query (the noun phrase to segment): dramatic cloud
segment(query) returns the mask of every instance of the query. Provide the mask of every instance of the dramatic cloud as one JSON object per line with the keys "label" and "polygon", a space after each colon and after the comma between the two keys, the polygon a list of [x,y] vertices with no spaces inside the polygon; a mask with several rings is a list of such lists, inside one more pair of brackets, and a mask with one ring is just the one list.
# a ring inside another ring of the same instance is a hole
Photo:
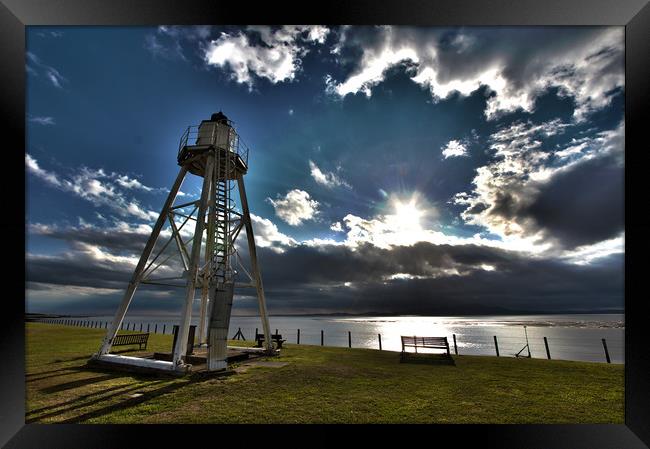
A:
{"label": "dramatic cloud", "polygon": [[317,183],[329,188],[343,186],[347,188],[352,188],[346,181],[342,179],[336,174],[332,172],[323,172],[313,161],[309,160],[310,173],[312,177]]}
{"label": "dramatic cloud", "polygon": [[118,190],[119,187],[130,189],[137,188],[147,191],[151,191],[155,189],[142,185],[139,181],[130,178],[126,175],[121,175],[113,172],[107,173],[100,169],[96,170],[85,167],[78,168],[72,175],[64,177],[42,169],[34,158],[26,153],[26,165],[28,172],[41,179],[51,186],[70,193],[91,203],[97,207],[107,207],[122,216],[130,215],[145,220],[155,220],[158,216],[158,212],[144,209],[137,199],[127,197],[124,193]]}
{"label": "dramatic cloud", "polygon": [[279,197],[276,199],[267,198],[268,202],[273,205],[276,214],[280,219],[293,226],[301,225],[303,221],[312,220],[318,212],[319,202],[312,199],[308,193],[302,190],[294,189],[286,193],[285,198]]}
{"label": "dramatic cloud", "polygon": [[473,181],[474,189],[471,193],[461,192],[454,197],[454,203],[466,206],[461,216],[467,223],[483,226],[491,232],[505,237],[514,236],[570,248],[612,238],[623,230],[623,150],[624,128],[622,122],[617,129],[593,134],[558,150],[543,147],[543,138],[563,133],[568,124],[554,120],[540,124],[519,123],[503,128],[492,135],[490,149],[494,152],[495,160],[487,165],[479,168]]}
{"label": "dramatic cloud", "polygon": [[[264,26],[248,27],[247,32],[242,31],[232,34],[222,33],[219,39],[211,41],[205,53],[205,59],[207,64],[229,69],[232,73],[232,78],[239,83],[244,83],[252,87],[254,80],[253,76],[265,78],[274,84],[280,82],[293,80],[300,68],[302,57],[308,52],[307,43],[324,43],[329,30],[321,26],[285,26],[274,29]],[[250,35],[255,33],[261,40],[261,44],[256,42]]]}
{"label": "dramatic cloud", "polygon": [[[404,66],[414,82],[429,90],[435,102],[456,93],[466,97],[484,86],[490,94],[484,115],[490,120],[517,110],[533,112],[537,98],[551,89],[556,89],[559,96],[572,98],[575,103],[574,118],[581,122],[590,112],[606,107],[624,84],[623,49],[623,28],[604,28],[592,27],[579,30],[555,30],[551,38],[546,31],[505,28],[501,30],[469,29],[456,31],[382,26],[374,29],[360,28],[346,31],[345,38],[339,47],[339,54],[347,47],[360,48],[362,54],[354,69],[344,81],[336,83],[329,75],[326,80],[327,91],[342,96],[362,92],[369,98],[373,87],[382,82],[393,67]],[[508,47],[504,48],[503,42],[508,41]]]}
{"label": "dramatic cloud", "polygon": [[446,146],[442,148],[442,154],[444,158],[466,156],[468,155],[468,150],[465,144],[457,140],[450,140]]}

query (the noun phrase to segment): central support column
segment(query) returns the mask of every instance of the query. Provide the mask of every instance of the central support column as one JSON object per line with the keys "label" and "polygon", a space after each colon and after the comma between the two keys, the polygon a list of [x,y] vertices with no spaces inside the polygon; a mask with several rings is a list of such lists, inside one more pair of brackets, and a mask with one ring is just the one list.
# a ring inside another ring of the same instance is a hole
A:
{"label": "central support column", "polygon": [[227,343],[229,327],[234,291],[234,282],[227,282],[217,286],[212,290],[210,306],[209,343],[207,366],[209,371],[219,370],[227,368]]}
{"label": "central support column", "polygon": [[186,351],[191,317],[199,266],[202,240],[205,223],[206,211],[208,207],[208,197],[211,190],[212,178],[212,173],[214,165],[214,152],[209,152],[206,158],[203,185],[193,240],[189,272],[188,273],[186,295],[185,302],[180,325],[179,334],[174,350],[173,359],[173,363],[175,367],[182,367],[183,363],[182,358]]}

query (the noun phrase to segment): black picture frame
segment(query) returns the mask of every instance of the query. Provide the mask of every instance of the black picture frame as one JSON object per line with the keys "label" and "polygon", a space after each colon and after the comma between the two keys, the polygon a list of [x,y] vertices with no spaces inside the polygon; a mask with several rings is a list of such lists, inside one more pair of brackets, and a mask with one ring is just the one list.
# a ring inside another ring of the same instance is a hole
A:
{"label": "black picture frame", "polygon": [[[24,295],[24,286],[17,282],[25,268],[16,263],[25,247],[16,236],[25,235],[25,225],[20,218],[25,209],[25,199],[16,193],[16,185],[25,181],[23,146],[25,140],[25,25],[119,25],[280,23],[285,24],[380,24],[446,26],[501,25],[625,25],[626,63],[625,112],[626,137],[625,202],[637,206],[636,211],[626,206],[625,291],[625,425],[453,425],[421,426],[411,429],[396,429],[391,426],[359,426],[363,437],[385,438],[387,432],[408,435],[409,441],[438,442],[453,441],[453,446],[515,448],[641,448],[650,446],[649,385],[650,348],[642,308],[647,296],[642,293],[650,223],[641,206],[648,203],[648,188],[643,185],[648,146],[642,134],[647,126],[648,84],[650,77],[650,7],[645,0],[516,0],[404,0],[378,3],[372,0],[338,0],[316,4],[309,2],[248,2],[189,0],[174,2],[167,0],[56,0],[2,0],[0,11],[1,80],[4,172],[2,178],[6,216],[1,225],[11,273],[5,272],[5,286],[14,285],[3,294],[2,335],[0,342],[0,443],[9,448],[82,447],[86,448],[147,447],[160,437],[166,446],[204,443],[206,437],[218,444],[226,444],[228,435],[236,437],[243,429],[235,427],[195,426],[180,429],[176,426],[50,425],[25,424],[25,380]],[[243,432],[245,444],[283,444],[296,441],[294,430],[281,426],[266,426],[262,432]],[[337,431],[308,428],[309,437],[300,444],[307,445],[316,437],[320,444],[341,444]]]}

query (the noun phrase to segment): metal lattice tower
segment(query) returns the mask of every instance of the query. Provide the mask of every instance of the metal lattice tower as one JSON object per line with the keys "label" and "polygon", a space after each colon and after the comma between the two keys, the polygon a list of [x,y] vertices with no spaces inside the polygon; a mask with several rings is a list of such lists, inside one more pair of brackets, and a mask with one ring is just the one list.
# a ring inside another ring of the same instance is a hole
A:
{"label": "metal lattice tower", "polygon": [[[181,168],[137,265],[119,308],[98,352],[93,358],[104,362],[125,364],[164,370],[184,371],[188,368],[183,359],[188,340],[195,290],[201,289],[199,325],[199,344],[208,346],[207,366],[210,371],[227,368],[227,335],[235,287],[256,288],[267,351],[273,351],[264,293],[243,179],[248,169],[248,150],[225,115],[220,112],[196,126],[189,126],[181,138],[177,160]],[[186,292],[177,339],[171,362],[113,355],[109,351],[139,284],[159,285],[184,288]],[[200,200],[173,205],[187,172],[203,178]],[[246,269],[235,245],[236,240],[242,229],[246,230],[250,260],[250,271]],[[165,222],[169,223],[169,239],[165,244],[155,247]],[[190,239],[183,240],[182,230],[190,220],[195,220],[195,229]],[[240,283],[237,278],[239,270],[233,269],[235,264],[246,276],[249,282]],[[173,240],[177,251],[167,257],[163,255]],[[241,206],[241,213],[237,209],[233,194],[236,186]],[[153,273],[159,271],[175,275],[152,277]],[[176,256],[175,265],[170,260]]]}

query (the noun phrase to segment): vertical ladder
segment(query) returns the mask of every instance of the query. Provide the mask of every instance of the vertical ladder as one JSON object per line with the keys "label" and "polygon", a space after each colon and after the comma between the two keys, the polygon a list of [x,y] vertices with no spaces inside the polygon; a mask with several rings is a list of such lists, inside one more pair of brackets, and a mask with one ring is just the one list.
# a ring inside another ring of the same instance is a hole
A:
{"label": "vertical ladder", "polygon": [[214,183],[215,189],[215,225],[214,240],[211,270],[213,281],[218,285],[230,280],[231,274],[229,257],[230,253],[229,214],[231,198],[230,199],[231,187],[229,177],[231,173],[231,160],[229,148],[216,148],[216,166]]}

